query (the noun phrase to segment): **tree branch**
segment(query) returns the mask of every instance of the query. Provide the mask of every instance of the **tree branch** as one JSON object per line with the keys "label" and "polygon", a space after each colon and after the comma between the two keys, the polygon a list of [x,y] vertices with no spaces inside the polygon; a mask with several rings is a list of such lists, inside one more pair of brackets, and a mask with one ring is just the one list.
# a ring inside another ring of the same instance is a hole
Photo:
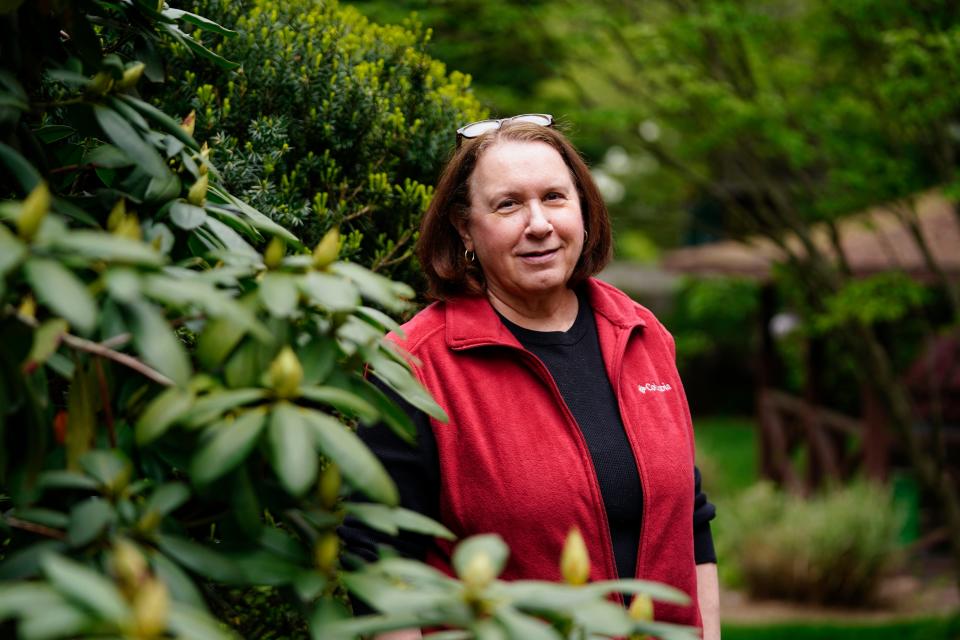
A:
{"label": "tree branch", "polygon": [[11,527],[22,530],[31,532],[52,539],[62,540],[66,538],[66,534],[59,530],[36,523],[20,519],[13,516],[4,516],[4,521]]}

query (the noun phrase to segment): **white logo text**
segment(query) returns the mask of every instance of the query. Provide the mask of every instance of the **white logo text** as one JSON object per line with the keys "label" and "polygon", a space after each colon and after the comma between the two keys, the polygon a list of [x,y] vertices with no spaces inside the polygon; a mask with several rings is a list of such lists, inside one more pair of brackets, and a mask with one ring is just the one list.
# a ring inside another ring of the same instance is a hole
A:
{"label": "white logo text", "polygon": [[647,383],[645,384],[639,384],[637,388],[640,393],[645,394],[648,392],[659,392],[661,393],[672,390],[671,384],[665,383]]}

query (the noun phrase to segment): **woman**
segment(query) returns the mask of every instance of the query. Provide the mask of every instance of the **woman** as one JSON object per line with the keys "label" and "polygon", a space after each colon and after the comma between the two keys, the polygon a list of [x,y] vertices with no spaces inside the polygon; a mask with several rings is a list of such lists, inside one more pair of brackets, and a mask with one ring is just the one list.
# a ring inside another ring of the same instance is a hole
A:
{"label": "woman", "polygon": [[[547,114],[534,114],[470,124],[458,130],[458,149],[445,169],[421,226],[418,252],[434,302],[390,338],[412,356],[418,378],[450,416],[444,425],[408,407],[419,428],[419,449],[410,448],[384,428],[361,431],[397,481],[403,504],[440,520],[459,537],[485,532],[500,533],[512,551],[503,579],[559,579],[559,557],[567,533],[575,525],[583,533],[592,561],[591,580],[640,577],[672,584],[692,595],[693,606],[656,605],[657,620],[704,626],[706,638],[719,638],[716,566],[709,526],[714,510],[699,489],[690,416],[675,366],[673,340],[651,313],[608,284],[590,278],[608,262],[612,238],[606,208],[585,164]],[[449,570],[451,544],[411,536],[393,541],[400,551]],[[373,556],[374,535],[351,528],[346,533],[349,545],[361,555]]]}

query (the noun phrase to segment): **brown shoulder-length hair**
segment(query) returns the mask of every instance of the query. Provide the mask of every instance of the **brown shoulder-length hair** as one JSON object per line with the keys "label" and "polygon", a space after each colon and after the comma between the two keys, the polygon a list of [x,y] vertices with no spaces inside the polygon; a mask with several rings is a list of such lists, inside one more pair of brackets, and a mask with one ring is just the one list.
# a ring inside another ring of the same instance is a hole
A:
{"label": "brown shoulder-length hair", "polygon": [[578,192],[587,237],[579,260],[568,282],[568,286],[575,287],[602,269],[610,260],[612,245],[611,227],[606,206],[588,168],[578,152],[564,135],[554,128],[523,122],[504,122],[501,128],[472,139],[465,139],[444,168],[427,211],[422,219],[417,247],[417,254],[428,281],[427,297],[441,300],[460,295],[483,294],[486,286],[483,274],[477,262],[466,260],[464,245],[454,222],[457,217],[466,220],[470,211],[469,180],[482,153],[500,141],[531,142],[545,142],[559,153],[571,173]]}

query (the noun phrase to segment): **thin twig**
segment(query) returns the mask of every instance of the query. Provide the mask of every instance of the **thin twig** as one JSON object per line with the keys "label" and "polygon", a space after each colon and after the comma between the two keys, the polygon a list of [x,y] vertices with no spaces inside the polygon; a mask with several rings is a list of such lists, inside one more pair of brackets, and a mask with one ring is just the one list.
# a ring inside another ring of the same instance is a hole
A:
{"label": "thin twig", "polygon": [[66,534],[64,532],[36,523],[24,520],[11,516],[4,516],[5,522],[11,527],[38,534],[53,539],[62,540],[66,538]]}
{"label": "thin twig", "polygon": [[64,334],[62,339],[64,343],[75,349],[103,357],[114,361],[136,371],[145,377],[164,386],[174,386],[174,381],[130,355],[113,350],[98,343],[69,334]]}

